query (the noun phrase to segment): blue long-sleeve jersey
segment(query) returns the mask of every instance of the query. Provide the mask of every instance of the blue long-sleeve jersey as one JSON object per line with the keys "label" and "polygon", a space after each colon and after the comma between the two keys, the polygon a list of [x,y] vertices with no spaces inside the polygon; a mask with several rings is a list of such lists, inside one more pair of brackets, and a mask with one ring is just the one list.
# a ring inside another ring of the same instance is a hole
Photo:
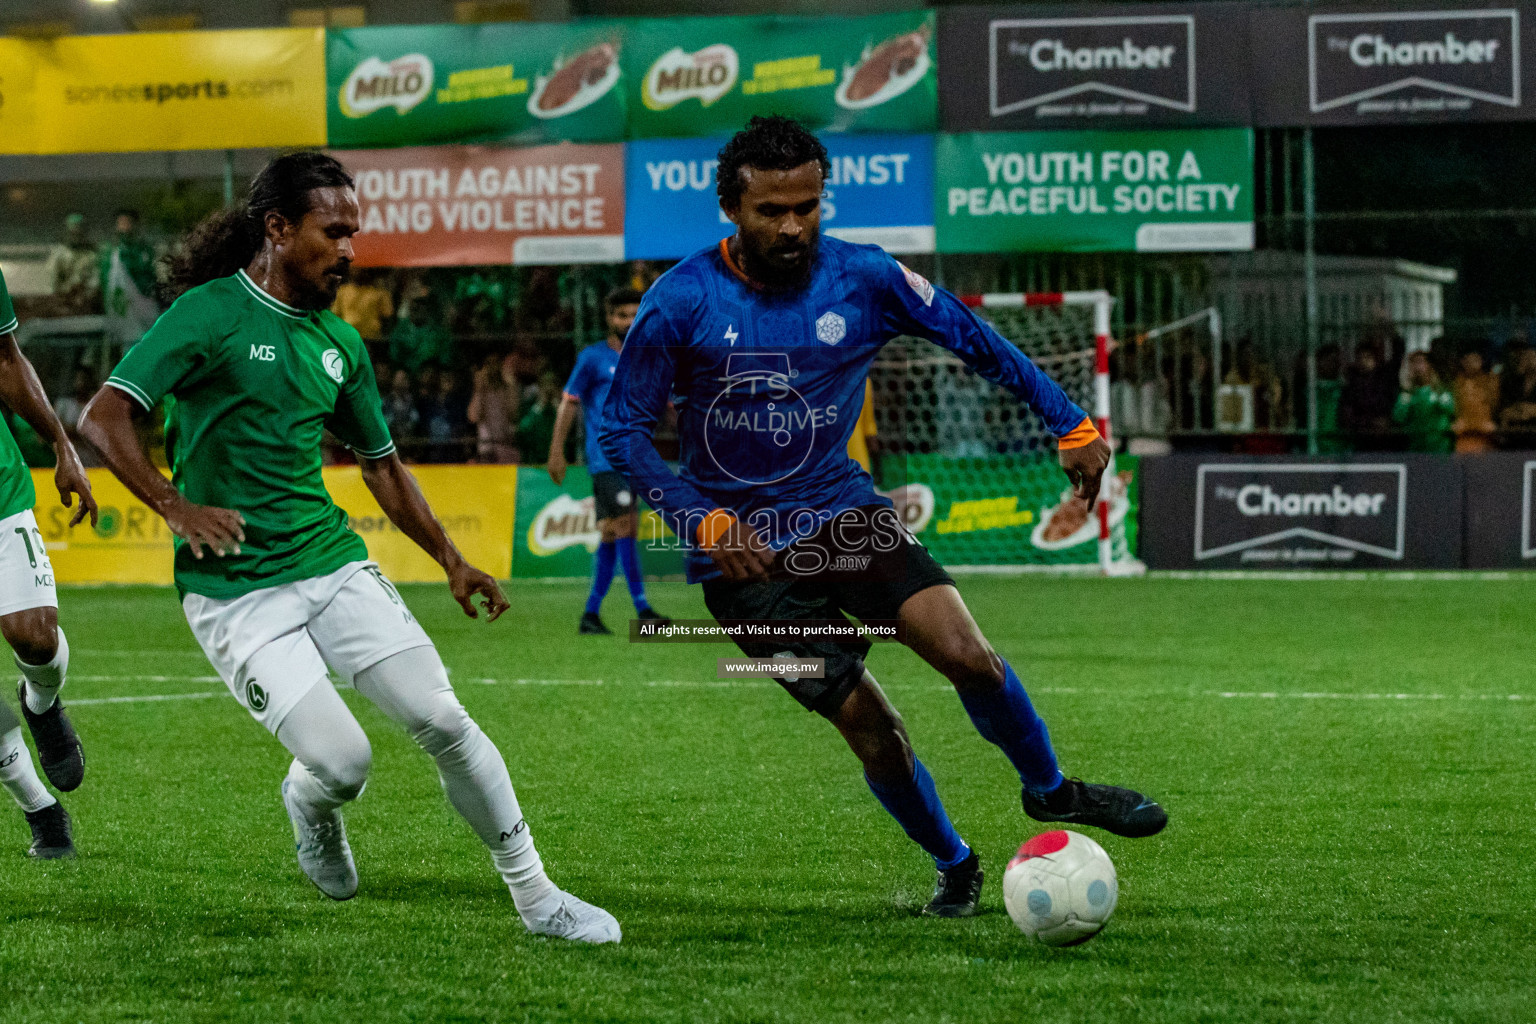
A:
{"label": "blue long-sleeve jersey", "polygon": [[[695,583],[719,573],[696,545],[696,527],[713,509],[724,508],[755,528],[774,549],[784,548],[842,510],[890,502],[876,493],[871,477],[846,452],[862,406],[865,380],[881,345],[901,334],[923,337],[953,352],[977,373],[1021,398],[1058,438],[1080,426],[1087,415],[1048,376],[955,297],[904,267],[879,248],[823,237],[808,284],[798,290],[771,293],[752,286],[730,262],[723,243],[688,257],[660,278],[646,294],[620,356],[604,411],[601,445],[613,466],[649,504],[663,514],[688,548],[688,578]],[[677,475],[662,461],[651,434],[671,395],[677,405],[681,464]]]}

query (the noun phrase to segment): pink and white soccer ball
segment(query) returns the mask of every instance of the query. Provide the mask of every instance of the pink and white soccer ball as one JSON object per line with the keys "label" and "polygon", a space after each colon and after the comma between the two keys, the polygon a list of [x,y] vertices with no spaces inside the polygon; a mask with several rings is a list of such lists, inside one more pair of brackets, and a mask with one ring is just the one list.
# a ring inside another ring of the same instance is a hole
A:
{"label": "pink and white soccer ball", "polygon": [[1023,844],[1006,869],[1003,882],[1005,905],[1012,920],[1027,936],[1049,946],[1067,946],[1085,942],[1103,928],[1113,914],[1119,894],[1114,865],[1104,850],[1090,838],[1072,831],[1060,830],[1039,834]]}

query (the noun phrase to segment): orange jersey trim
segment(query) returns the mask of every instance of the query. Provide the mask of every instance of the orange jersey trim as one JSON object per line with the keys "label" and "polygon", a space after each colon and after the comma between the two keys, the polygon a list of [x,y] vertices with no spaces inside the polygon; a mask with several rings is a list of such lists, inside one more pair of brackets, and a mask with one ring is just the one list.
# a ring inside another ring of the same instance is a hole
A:
{"label": "orange jersey trim", "polygon": [[1058,439],[1058,447],[1061,451],[1085,446],[1101,438],[1090,417],[1085,417],[1081,423],[1067,434]]}
{"label": "orange jersey trim", "polygon": [[737,521],[735,516],[723,508],[717,508],[702,520],[696,530],[696,536],[700,546],[706,549],[713,548]]}
{"label": "orange jersey trim", "polygon": [[719,246],[721,257],[728,269],[746,285],[755,290],[761,290],[761,286],[751,279],[734,261],[730,254],[728,244],[729,238],[720,240]]}

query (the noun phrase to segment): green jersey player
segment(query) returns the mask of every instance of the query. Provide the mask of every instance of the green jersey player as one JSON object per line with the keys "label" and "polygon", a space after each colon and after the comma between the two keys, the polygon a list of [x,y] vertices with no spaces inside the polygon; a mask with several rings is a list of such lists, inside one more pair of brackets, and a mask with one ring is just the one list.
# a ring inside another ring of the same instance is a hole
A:
{"label": "green jersey player", "polygon": [[[321,473],[321,431],[329,430],[357,454],[365,482],[389,519],[444,567],[453,595],[469,616],[496,618],[509,606],[493,578],[468,564],[444,532],[391,441],[367,352],[357,332],[328,310],[350,266],[360,214],[352,180],[338,161],[310,151],[276,158],[253,180],[244,205],[216,214],[196,229],[172,267],[172,286],[181,296],[121,362],[82,415],[81,430],[127,487],[163,516],[176,537],[175,580],[191,630],[237,701],[295,755],[280,790],[295,833],[299,865],[323,893],[339,901],[355,894],[358,879],[339,809],[363,791],[371,758],[370,743],[328,679],[328,666],[399,724],[433,757],[449,800],[485,842],[529,931],[587,942],[619,941],[620,929],[613,916],[560,890],[550,881],[535,850],[501,755],[457,700],[433,645],[325,490]],[[140,445],[132,421],[165,400],[168,408],[166,442],[174,476],[169,482],[151,465]]]}
{"label": "green jersey player", "polygon": [[[66,677],[69,647],[58,625],[54,575],[33,513],[36,497],[31,476],[11,431],[0,427],[0,632],[13,650],[21,676],[17,698],[49,781],[60,791],[73,791],[83,780],[84,763],[81,745],[57,695]],[[89,515],[94,526],[98,515],[86,474],[31,365],[20,350],[14,333],[18,323],[4,279],[0,274],[0,401],[51,443],[56,457],[55,483],[66,508],[79,496],[71,528]],[[48,859],[74,855],[70,818],[60,803],[41,783],[21,736],[20,722],[0,698],[0,782],[24,811],[33,835],[29,856]]]}

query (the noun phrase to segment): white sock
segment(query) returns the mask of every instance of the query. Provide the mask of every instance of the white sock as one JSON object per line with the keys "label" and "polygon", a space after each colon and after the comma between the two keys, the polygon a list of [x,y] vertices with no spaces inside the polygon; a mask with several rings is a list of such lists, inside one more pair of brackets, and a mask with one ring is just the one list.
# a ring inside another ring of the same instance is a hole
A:
{"label": "white sock", "polygon": [[295,758],[291,764],[287,776],[291,793],[311,825],[319,824],[343,805],[348,802],[348,798],[336,793]]}
{"label": "white sock", "polygon": [[41,714],[52,706],[60,689],[65,682],[69,658],[69,647],[62,628],[57,628],[58,645],[55,655],[46,665],[34,665],[24,662],[18,656],[13,659],[26,681],[26,701],[29,709],[35,714]]}
{"label": "white sock", "polygon": [[[0,782],[24,812],[34,812],[56,803],[55,798],[46,790],[37,774],[29,751],[22,740],[21,730],[19,725],[0,735]],[[0,704],[0,711],[4,711],[7,718],[11,717],[8,709]]]}
{"label": "white sock", "polygon": [[428,646],[400,652],[357,674],[356,688],[393,720],[402,725],[435,761],[446,797],[490,850],[494,866],[508,887],[524,921],[546,917],[561,892],[546,875],[521,810],[502,754],[458,702],[436,650]]}

